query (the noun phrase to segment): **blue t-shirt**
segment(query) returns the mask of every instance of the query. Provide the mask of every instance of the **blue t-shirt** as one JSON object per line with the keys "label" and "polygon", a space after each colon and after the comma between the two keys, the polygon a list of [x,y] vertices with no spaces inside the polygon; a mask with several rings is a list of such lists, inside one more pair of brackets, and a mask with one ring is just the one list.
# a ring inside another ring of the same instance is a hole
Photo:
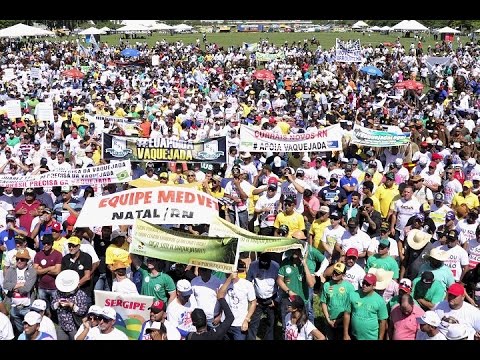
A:
{"label": "blue t-shirt", "polygon": [[[37,338],[33,340],[54,340],[48,333],[40,332]],[[24,332],[22,332],[19,336],[17,340],[27,340]]]}
{"label": "blue t-shirt", "polygon": [[[16,248],[15,239],[16,238],[24,238],[12,230],[4,230],[0,232],[0,245],[5,245],[8,251]],[[28,232],[24,227],[20,226],[19,229]]]}
{"label": "blue t-shirt", "polygon": [[345,192],[347,196],[347,200],[350,205],[353,191],[347,191],[342,187],[345,185],[352,186],[356,186],[358,189],[358,180],[355,178],[351,176],[350,178],[346,176],[345,176],[340,179],[340,186]]}

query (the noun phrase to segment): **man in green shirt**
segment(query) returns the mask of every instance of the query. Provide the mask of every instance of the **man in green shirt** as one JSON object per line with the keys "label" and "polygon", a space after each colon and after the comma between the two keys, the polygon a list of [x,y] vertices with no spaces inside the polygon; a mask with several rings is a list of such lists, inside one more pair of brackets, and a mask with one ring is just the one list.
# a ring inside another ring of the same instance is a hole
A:
{"label": "man in green shirt", "polygon": [[429,271],[425,271],[421,276],[413,280],[412,288],[413,290],[412,296],[419,304],[423,310],[427,311],[433,309],[437,303],[441,302],[445,297],[445,292],[444,288],[442,284],[439,280],[435,280],[433,272]]}
{"label": "man in green shirt", "polygon": [[[344,327],[343,340],[350,340],[353,338],[357,340],[383,340],[386,332],[386,322],[388,315],[386,304],[382,297],[374,290],[377,280],[375,274],[366,274],[362,282],[362,288],[350,294],[347,308],[344,313],[343,323]],[[351,336],[348,330],[351,323]]]}
{"label": "man in green shirt", "polygon": [[399,266],[397,262],[393,257],[389,255],[390,241],[387,236],[387,238],[381,238],[379,242],[378,249],[378,253],[373,255],[368,258],[365,270],[367,273],[370,268],[382,268],[387,271],[393,271],[393,279],[399,279]]}
{"label": "man in green shirt", "polygon": [[349,304],[348,300],[351,293],[355,292],[355,289],[351,283],[343,279],[347,269],[345,263],[337,262],[333,267],[332,278],[323,285],[323,290],[321,294],[320,301],[326,324],[324,331],[325,334],[329,340],[339,340],[343,339],[343,314]]}
{"label": "man in green shirt", "polygon": [[156,258],[147,258],[147,265],[148,271],[140,267],[138,270],[142,273],[142,280],[141,295],[154,296],[154,301],[159,300],[169,303],[176,297],[176,287],[172,278],[167,274],[162,271],[164,261]]}

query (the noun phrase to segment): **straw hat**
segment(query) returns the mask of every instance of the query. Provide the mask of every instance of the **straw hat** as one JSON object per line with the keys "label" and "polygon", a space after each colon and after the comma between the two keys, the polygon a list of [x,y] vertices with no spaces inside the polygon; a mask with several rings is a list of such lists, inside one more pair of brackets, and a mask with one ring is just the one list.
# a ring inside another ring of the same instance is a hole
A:
{"label": "straw hat", "polygon": [[392,281],[394,273],[393,271],[388,271],[382,268],[370,268],[368,272],[369,274],[373,274],[376,276],[377,280],[375,287],[375,290],[385,290],[391,281]]}
{"label": "straw hat", "polygon": [[432,248],[428,256],[431,258],[435,259],[439,261],[445,261],[448,259],[448,255],[447,251],[441,250],[438,248]]}
{"label": "straw hat", "polygon": [[415,250],[417,250],[421,249],[431,240],[432,236],[431,234],[426,233],[421,230],[417,229],[414,229],[410,230],[407,236],[407,242],[410,247]]}

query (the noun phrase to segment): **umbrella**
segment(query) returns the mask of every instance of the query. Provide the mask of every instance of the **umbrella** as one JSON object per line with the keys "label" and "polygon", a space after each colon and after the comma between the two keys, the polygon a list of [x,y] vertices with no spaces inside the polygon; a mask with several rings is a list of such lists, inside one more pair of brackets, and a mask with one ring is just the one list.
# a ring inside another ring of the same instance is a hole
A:
{"label": "umbrella", "polygon": [[369,65],[361,68],[360,71],[365,73],[369,75],[376,76],[383,76],[383,72],[377,68],[373,66]]}
{"label": "umbrella", "polygon": [[405,80],[407,81],[400,82],[395,84],[394,86],[395,88],[411,90],[423,90],[424,85],[421,83],[417,81],[413,80]]}
{"label": "umbrella", "polygon": [[71,68],[73,69],[66,70],[61,74],[65,77],[69,77],[75,79],[82,79],[85,75],[79,70],[75,68]]}
{"label": "umbrella", "polygon": [[260,80],[275,80],[275,76],[274,75],[271,71],[263,69],[262,70],[258,70],[253,73],[253,77]]}
{"label": "umbrella", "polygon": [[136,49],[131,48],[127,48],[121,51],[121,55],[125,57],[138,57],[140,55],[140,51],[139,51]]}

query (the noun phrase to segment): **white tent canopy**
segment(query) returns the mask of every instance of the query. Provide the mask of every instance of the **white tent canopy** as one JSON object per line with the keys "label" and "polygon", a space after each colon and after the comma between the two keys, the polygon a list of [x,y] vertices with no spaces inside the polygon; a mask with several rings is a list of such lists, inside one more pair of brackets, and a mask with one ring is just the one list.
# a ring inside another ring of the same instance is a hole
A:
{"label": "white tent canopy", "polygon": [[381,31],[382,29],[378,26],[372,26],[374,27],[370,27],[369,30],[372,31]]}
{"label": "white tent canopy", "polygon": [[354,29],[365,28],[369,26],[368,24],[363,21],[357,21],[356,23],[352,25],[352,29]]}
{"label": "white tent canopy", "polygon": [[480,33],[480,29],[479,29],[474,32],[479,33]]}
{"label": "white tent canopy", "polygon": [[381,28],[380,27],[381,31],[390,31],[393,29],[388,26],[385,26]]}
{"label": "white tent canopy", "polygon": [[105,31],[98,29],[94,27],[90,27],[90,28],[84,30],[78,33],[78,35],[100,35],[105,34]]}
{"label": "white tent canopy", "polygon": [[395,25],[391,28],[391,30],[404,31],[428,31],[428,28],[423,25],[417,21],[415,20],[404,20],[399,23]]}
{"label": "white tent canopy", "polygon": [[116,29],[116,32],[131,33],[138,33],[151,31],[151,29],[139,24],[129,24],[131,25],[126,25]]}
{"label": "white tent canopy", "polygon": [[111,29],[109,27],[105,26],[101,28],[100,29],[100,30],[106,32],[111,31]]}
{"label": "white tent canopy", "polygon": [[20,23],[0,30],[0,38],[17,38],[21,37],[42,36],[54,36],[55,34],[51,31],[45,30]]}
{"label": "white tent canopy", "polygon": [[136,27],[140,25],[141,26],[148,28],[150,28],[156,25],[158,21],[154,20],[124,20],[120,23],[123,25]]}
{"label": "white tent canopy", "polygon": [[190,31],[194,28],[193,27],[186,24],[180,24],[173,27],[173,30],[177,32]]}
{"label": "white tent canopy", "polygon": [[164,23],[157,23],[159,24],[155,24],[150,28],[153,30],[162,31],[166,30],[170,30],[174,28],[173,27]]}
{"label": "white tent canopy", "polygon": [[437,33],[442,34],[446,33],[449,34],[456,34],[460,33],[460,31],[447,26],[436,30]]}

